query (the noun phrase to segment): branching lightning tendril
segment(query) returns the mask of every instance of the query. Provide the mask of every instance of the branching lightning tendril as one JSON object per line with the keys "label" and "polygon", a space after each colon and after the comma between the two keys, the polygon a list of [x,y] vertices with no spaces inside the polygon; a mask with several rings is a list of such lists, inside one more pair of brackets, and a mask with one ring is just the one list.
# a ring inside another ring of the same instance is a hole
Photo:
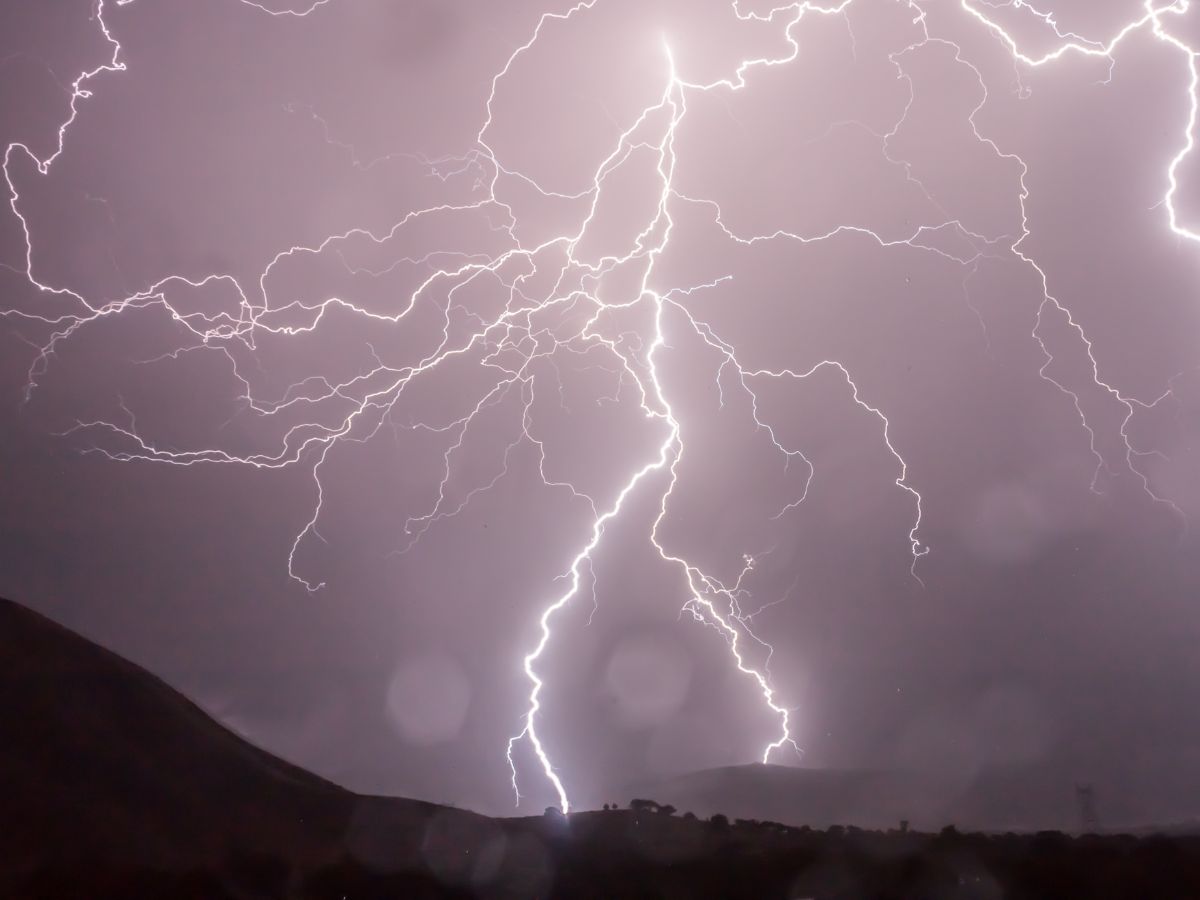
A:
{"label": "branching lightning tendril", "polygon": [[[927,45],[942,45],[977,78],[981,97],[967,119],[977,141],[1017,168],[1021,233],[1014,239],[973,233],[955,217],[894,236],[851,222],[817,235],[778,230],[746,235],[731,229],[716,201],[685,194],[675,186],[676,138],[691,99],[699,94],[750,90],[754,70],[789,65],[801,54],[800,33],[807,16],[842,16],[855,0],[832,3],[797,2],[758,14],[732,4],[736,17],[780,26],[787,50],[779,56],[743,59],[731,77],[702,84],[678,72],[665,34],[661,93],[621,133],[581,194],[567,195],[546,190],[529,175],[507,168],[489,142],[498,88],[518,60],[560,24],[588,14],[601,0],[582,0],[563,12],[546,12],[493,78],[475,148],[453,160],[410,157],[442,179],[470,171],[484,187],[483,197],[469,204],[432,206],[407,213],[382,235],[356,229],[329,236],[315,246],[292,246],[274,257],[251,288],[226,273],[194,278],[174,274],[119,300],[99,304],[67,288],[45,283],[35,272],[34,239],[13,174],[13,161],[23,155],[44,176],[66,150],[68,134],[100,76],[127,72],[120,43],[105,18],[108,5],[127,6],[135,0],[96,0],[94,20],[112,52],[106,62],[80,74],[70,86],[69,110],[50,153],[40,156],[22,142],[7,146],[3,165],[12,212],[24,232],[24,277],[40,292],[73,302],[80,311],[52,316],[10,309],[4,315],[50,328],[31,363],[25,397],[31,397],[59,345],[93,322],[141,308],[161,307],[183,328],[190,342],[171,355],[203,349],[225,354],[249,408],[264,417],[334,403],[347,410],[331,423],[315,419],[288,428],[277,451],[240,455],[214,446],[187,450],[168,449],[145,437],[122,399],[129,422],[81,421],[74,430],[107,435],[112,447],[95,448],[114,460],[158,462],[184,466],[206,463],[278,468],[310,464],[316,498],[310,516],[292,542],[287,572],[312,592],[323,586],[297,572],[296,555],[304,539],[317,533],[324,497],[322,467],[335,444],[365,440],[383,428],[387,414],[411,385],[461,358],[476,358],[498,378],[465,415],[448,422],[419,422],[410,426],[445,437],[441,480],[429,508],[408,517],[403,553],[438,521],[455,515],[507,473],[509,456],[523,442],[535,448],[546,487],[565,492],[590,515],[589,536],[565,568],[565,588],[541,609],[537,640],[521,662],[531,690],[518,733],[507,743],[513,789],[520,803],[516,751],[528,744],[564,811],[570,808],[567,788],[539,732],[545,681],[540,665],[559,613],[595,580],[593,554],[635,493],[656,490],[657,512],[647,538],[661,560],[677,570],[686,598],[681,609],[722,636],[736,668],[755,684],[779,729],[761,753],[764,762],[793,741],[789,709],[779,698],[768,667],[774,650],[753,628],[753,617],[772,603],[743,612],[754,557],[733,577],[719,578],[664,542],[661,528],[677,490],[687,431],[660,376],[668,316],[687,326],[721,361],[716,383],[723,404],[727,375],[749,401],[752,423],[785,459],[808,467],[804,487],[776,513],[781,517],[804,502],[814,469],[801,451],[786,445],[760,410],[756,384],[805,379],[822,370],[844,379],[850,402],[879,422],[882,441],[896,465],[895,485],[911,499],[914,515],[907,537],[913,578],[927,549],[920,537],[923,497],[908,480],[909,465],[894,443],[888,416],[864,397],[846,365],[830,358],[804,371],[743,364],[737,349],[694,311],[688,298],[733,277],[662,291],[651,286],[657,262],[672,239],[678,209],[706,209],[728,240],[741,244],[780,241],[814,244],[844,235],[941,256],[964,268],[964,287],[982,258],[1010,255],[1035,274],[1043,292],[1031,334],[1045,358],[1039,374],[1072,402],[1096,459],[1096,476],[1108,466],[1078,392],[1048,373],[1054,359],[1042,331],[1049,315],[1064,319],[1087,353],[1094,385],[1122,406],[1123,466],[1137,478],[1146,494],[1183,516],[1169,499],[1154,492],[1138,458],[1152,452],[1136,449],[1126,429],[1137,410],[1152,408],[1171,394],[1171,384],[1154,400],[1133,399],[1104,379],[1091,342],[1067,306],[1056,297],[1044,268],[1022,249],[1029,235],[1027,164],[980,131],[975,118],[989,100],[984,76],[953,41],[931,34],[923,0],[893,0],[911,13],[920,39],[889,58],[911,99],[889,133],[878,135],[885,159],[923,190],[907,163],[892,156],[891,144],[913,105],[905,55]],[[628,474],[616,496],[605,502],[546,472],[546,451],[534,418],[534,369],[564,353],[600,356],[623,388],[634,389],[645,416],[662,430],[656,451]],[[435,253],[396,261],[427,264],[433,269],[396,312],[384,316],[340,297],[276,304],[266,286],[273,271],[287,259],[338,249],[353,238],[383,245],[419,219],[471,210],[498,216],[510,246],[498,254]],[[314,375],[274,399],[257,398],[231,347],[253,348],[257,335],[311,333],[332,309],[388,324],[401,324],[433,289],[447,289],[441,342],[415,364],[394,368],[375,355],[367,371],[339,384]],[[1180,165],[1194,149],[1200,77],[1196,51],[1169,30],[1170,17],[1185,14],[1191,2],[1145,3],[1139,16],[1102,41],[1062,30],[1053,16],[1022,1],[960,0],[961,12],[1005,46],[1016,67],[1045,67],[1072,55],[1100,57],[1115,65],[1116,51],[1131,34],[1147,31],[1186,63],[1189,106],[1178,151],[1166,166],[1164,204],[1169,229],[1183,240],[1200,242],[1200,234],[1181,224],[1175,203]],[[593,221],[608,178],[635,152],[652,153],[659,190],[653,215],[623,254],[588,262],[576,252]],[[503,471],[455,500],[447,489],[456,460],[482,415],[510,396],[520,399],[520,433],[505,449]],[[546,197],[587,201],[588,211],[576,229],[528,247],[518,240],[516,214],[496,190],[501,178],[517,179]],[[230,286],[240,299],[238,314],[207,315],[177,308],[167,299],[170,289]],[[1001,8],[1024,9],[1054,35],[1054,49],[1029,56],[995,16]],[[510,295],[502,311],[490,317],[456,304],[456,293],[491,278]],[[628,264],[641,265],[640,285],[625,302],[602,301],[594,287],[605,274]],[[613,312],[635,308],[647,310],[648,331],[611,337],[603,326]],[[559,254],[557,283],[544,298],[529,296],[522,287],[552,253]],[[237,0],[265,14],[300,18],[320,13],[332,0],[284,10]],[[941,230],[956,233],[975,252],[958,256],[926,240]],[[457,343],[452,336],[452,314],[472,321],[470,335]],[[379,161],[361,162],[349,145],[339,144],[364,171]],[[288,108],[320,119],[310,107]],[[525,264],[524,274],[510,275],[516,263]]]}

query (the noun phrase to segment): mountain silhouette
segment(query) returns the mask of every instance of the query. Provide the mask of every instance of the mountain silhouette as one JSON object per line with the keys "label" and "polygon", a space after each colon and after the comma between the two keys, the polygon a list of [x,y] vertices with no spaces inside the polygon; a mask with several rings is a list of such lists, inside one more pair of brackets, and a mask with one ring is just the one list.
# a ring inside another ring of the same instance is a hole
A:
{"label": "mountain silhouette", "polygon": [[6,724],[0,747],[0,789],[5,827],[0,830],[0,883],[36,869],[103,860],[105,864],[175,869],[220,865],[232,852],[277,858],[294,866],[313,868],[347,856],[399,870],[414,867],[430,856],[430,830],[467,851],[495,830],[485,817],[414,800],[358,796],[247,743],[154,675],[16,603],[0,599],[0,720]]}

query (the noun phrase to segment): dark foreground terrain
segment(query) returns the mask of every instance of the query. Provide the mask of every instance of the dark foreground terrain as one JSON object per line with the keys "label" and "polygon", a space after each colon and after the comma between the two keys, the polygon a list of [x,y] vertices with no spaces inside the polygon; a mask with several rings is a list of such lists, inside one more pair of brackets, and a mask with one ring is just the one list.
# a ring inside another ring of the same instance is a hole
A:
{"label": "dark foreground terrain", "polygon": [[0,602],[0,897],[87,900],[254,900],[258,898],[311,898],[315,900],[385,900],[430,897],[533,898],[914,898],[1200,898],[1200,837],[1005,835],[797,828],[764,822],[700,819],[646,803],[629,809],[499,820],[416,801],[357,796],[250,746],[147,672],[12,603]]}
{"label": "dark foreground terrain", "polygon": [[68,865],[46,867],[11,885],[8,896],[36,898],[196,898],[311,898],[315,900],[404,900],[423,897],[502,898],[922,898],[1200,898],[1200,850],[1195,839],[1088,837],[1072,841],[1055,832],[1032,836],[927,835],[854,832],[781,831],[764,824],[717,828],[706,822],[656,821],[625,812],[580,814],[565,829],[527,820],[501,823],[488,830],[484,844],[475,843],[478,834],[456,835],[453,829],[428,841],[420,858],[399,869],[373,865],[348,853],[334,862],[308,867],[273,856],[231,851],[228,857],[201,868],[168,870],[77,860]]}

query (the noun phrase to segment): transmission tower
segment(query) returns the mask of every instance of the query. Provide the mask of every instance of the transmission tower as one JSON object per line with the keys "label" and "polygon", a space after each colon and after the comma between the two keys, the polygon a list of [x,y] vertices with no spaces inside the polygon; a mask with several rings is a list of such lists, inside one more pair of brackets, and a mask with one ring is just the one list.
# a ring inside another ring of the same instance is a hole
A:
{"label": "transmission tower", "polygon": [[1081,829],[1081,833],[1098,833],[1100,829],[1100,823],[1096,809],[1094,788],[1092,784],[1080,784],[1076,783],[1075,790]]}

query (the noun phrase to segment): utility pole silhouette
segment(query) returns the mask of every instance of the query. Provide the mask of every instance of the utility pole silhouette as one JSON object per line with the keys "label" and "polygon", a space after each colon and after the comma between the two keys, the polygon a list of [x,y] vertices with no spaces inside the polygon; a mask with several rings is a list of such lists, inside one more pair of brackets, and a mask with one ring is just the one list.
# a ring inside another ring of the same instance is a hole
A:
{"label": "utility pole silhouette", "polygon": [[1082,833],[1099,833],[1100,825],[1095,803],[1095,792],[1092,784],[1075,784],[1075,790]]}

